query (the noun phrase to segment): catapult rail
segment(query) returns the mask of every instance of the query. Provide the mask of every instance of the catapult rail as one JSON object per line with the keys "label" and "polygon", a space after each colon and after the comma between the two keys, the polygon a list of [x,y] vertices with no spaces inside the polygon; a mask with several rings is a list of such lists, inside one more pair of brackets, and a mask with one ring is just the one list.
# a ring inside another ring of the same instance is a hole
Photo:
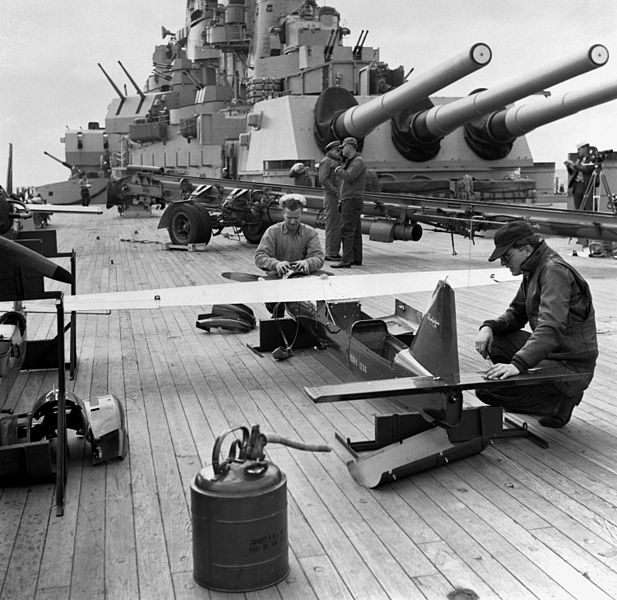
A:
{"label": "catapult rail", "polygon": [[[569,237],[578,237],[617,242],[617,215],[609,212],[577,211],[539,206],[442,198],[410,194],[399,194],[379,192],[365,192],[363,213],[367,218],[390,219],[397,222],[412,221],[440,227],[452,228],[455,223],[476,231],[501,225],[505,221],[515,219],[528,219],[542,234]],[[300,193],[307,198],[307,208],[312,211],[321,211],[324,193],[321,188],[211,178],[191,177],[176,177],[171,185],[178,184],[179,179],[184,179],[196,185],[211,185],[229,192],[235,189],[243,189],[259,191],[272,195],[274,199],[280,195],[291,192]],[[160,176],[162,186],[170,185],[172,174]]]}

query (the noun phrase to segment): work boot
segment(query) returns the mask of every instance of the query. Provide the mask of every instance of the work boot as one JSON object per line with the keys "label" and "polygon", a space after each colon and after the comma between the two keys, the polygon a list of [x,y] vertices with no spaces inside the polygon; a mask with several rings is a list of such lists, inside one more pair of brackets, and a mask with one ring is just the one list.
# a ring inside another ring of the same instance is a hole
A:
{"label": "work boot", "polygon": [[568,399],[561,402],[555,415],[551,416],[546,416],[539,419],[540,425],[553,428],[562,428],[570,421],[574,408],[578,405],[578,401],[574,399]]}

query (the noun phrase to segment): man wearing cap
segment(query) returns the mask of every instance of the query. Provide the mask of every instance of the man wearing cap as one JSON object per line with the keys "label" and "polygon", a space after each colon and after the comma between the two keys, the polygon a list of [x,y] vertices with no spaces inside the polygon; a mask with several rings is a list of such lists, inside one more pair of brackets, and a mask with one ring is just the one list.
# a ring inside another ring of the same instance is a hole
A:
{"label": "man wearing cap", "polygon": [[336,168],[335,172],[342,180],[339,194],[342,208],[342,234],[343,256],[341,262],[332,265],[332,268],[348,268],[354,265],[362,265],[362,244],[361,217],[363,205],[363,199],[362,195],[366,184],[366,166],[362,157],[357,151],[358,144],[356,139],[352,137],[345,137],[341,145],[341,151],[344,161],[343,165]]}
{"label": "man wearing cap", "polygon": [[568,160],[564,162],[569,175],[568,187],[568,191],[572,193],[573,199],[573,206],[575,210],[579,210],[582,206],[587,209],[592,209],[593,207],[583,205],[584,199],[584,195],[595,167],[590,150],[590,146],[588,142],[582,142],[577,145],[577,158],[575,162]]}
{"label": "man wearing cap", "polygon": [[340,260],[341,234],[342,221],[341,214],[338,210],[340,177],[335,173],[335,169],[339,166],[339,151],[340,143],[337,141],[332,141],[326,145],[324,158],[320,161],[318,173],[318,180],[324,191],[323,207],[325,218],[325,246],[326,260]]}
{"label": "man wearing cap", "polygon": [[324,256],[316,230],[308,225],[301,223],[301,219],[303,207],[306,203],[305,197],[299,194],[286,194],[279,199],[283,210],[283,221],[270,226],[265,232],[255,253],[255,263],[257,267],[279,277],[283,277],[293,272],[308,274],[321,268],[324,262]]}
{"label": "man wearing cap", "polygon": [[296,163],[290,168],[289,176],[294,179],[294,185],[298,186],[307,187],[313,187],[313,180],[310,174],[310,167],[301,163]]}
{"label": "man wearing cap", "polygon": [[[483,323],[475,343],[476,350],[485,358],[490,358],[493,364],[484,375],[487,379],[504,379],[523,373],[535,367],[549,367],[554,371],[566,373],[580,373],[580,379],[493,390],[476,390],[477,397],[487,404],[501,406],[507,411],[540,415],[540,425],[561,428],[569,422],[574,408],[580,403],[584,390],[590,385],[598,354],[594,308],[589,287],[583,277],[556,252],[537,236],[526,221],[511,221],[496,231],[494,239],[495,248],[488,261],[500,260],[515,275],[523,274],[523,279],[517,294],[504,314]],[[528,322],[532,333],[522,329]]]}

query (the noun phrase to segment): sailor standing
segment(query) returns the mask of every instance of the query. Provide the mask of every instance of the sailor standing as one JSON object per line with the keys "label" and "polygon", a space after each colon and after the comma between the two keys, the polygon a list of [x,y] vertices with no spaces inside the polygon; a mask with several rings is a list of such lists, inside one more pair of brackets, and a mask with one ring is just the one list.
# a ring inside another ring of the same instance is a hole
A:
{"label": "sailor standing", "polygon": [[348,268],[354,265],[362,265],[362,242],[361,219],[363,204],[363,192],[365,188],[367,174],[365,162],[357,150],[357,140],[352,137],[346,137],[341,144],[341,153],[345,161],[343,165],[336,168],[335,172],[342,180],[340,191],[340,199],[342,207],[342,234],[343,254],[342,261],[332,265],[332,268]]}
{"label": "sailor standing", "polygon": [[339,165],[340,154],[339,149],[340,145],[338,141],[333,141],[326,145],[325,150],[326,154],[319,164],[318,179],[320,184],[324,190],[323,208],[325,219],[325,246],[326,260],[340,260],[341,235],[342,219],[338,209],[340,177],[334,172]]}
{"label": "sailor standing", "polygon": [[90,184],[86,175],[83,175],[79,182],[80,190],[81,202],[82,206],[89,206],[90,202],[90,191],[89,193]]}

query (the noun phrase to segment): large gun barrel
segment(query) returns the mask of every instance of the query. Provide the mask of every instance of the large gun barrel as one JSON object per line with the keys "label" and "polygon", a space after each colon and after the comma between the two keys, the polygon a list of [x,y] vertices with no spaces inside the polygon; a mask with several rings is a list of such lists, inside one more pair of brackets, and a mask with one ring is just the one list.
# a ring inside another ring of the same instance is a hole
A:
{"label": "large gun barrel", "polygon": [[339,138],[350,136],[362,138],[380,124],[386,121],[401,110],[427,97],[433,93],[488,64],[491,59],[491,50],[486,44],[478,43],[472,46],[469,51],[462,53],[443,63],[428,73],[422,75],[364,104],[355,106],[336,118],[333,125],[334,131]]}
{"label": "large gun barrel", "polygon": [[396,144],[400,152],[410,147],[415,154],[409,157],[418,161],[418,153],[422,153],[421,160],[433,159],[439,151],[441,139],[462,125],[500,109],[506,105],[551,86],[604,65],[608,61],[609,53],[605,46],[596,44],[583,51],[487,90],[482,90],[450,103],[433,107],[412,114],[400,115],[393,122],[396,129],[394,141],[403,141],[403,150]]}
{"label": "large gun barrel", "polygon": [[63,161],[55,156],[51,154],[46,151],[43,151],[44,154],[56,161],[64,166],[69,169],[73,169],[73,165],[65,161]]}
{"label": "large gun barrel", "polygon": [[617,82],[598,85],[581,90],[568,92],[558,97],[547,98],[541,101],[513,107],[493,113],[485,125],[485,138],[495,143],[508,143],[514,138],[525,134],[538,127],[573,114],[585,109],[613,100],[617,98]]}
{"label": "large gun barrel", "polygon": [[492,55],[490,48],[486,44],[476,43],[468,50],[439,65],[425,74],[419,76],[359,106],[351,93],[342,88],[335,87],[324,90],[317,101],[315,108],[315,138],[323,149],[328,142],[350,136],[362,139],[379,125],[387,121],[398,112],[423,100],[436,91],[485,66],[490,62]]}

